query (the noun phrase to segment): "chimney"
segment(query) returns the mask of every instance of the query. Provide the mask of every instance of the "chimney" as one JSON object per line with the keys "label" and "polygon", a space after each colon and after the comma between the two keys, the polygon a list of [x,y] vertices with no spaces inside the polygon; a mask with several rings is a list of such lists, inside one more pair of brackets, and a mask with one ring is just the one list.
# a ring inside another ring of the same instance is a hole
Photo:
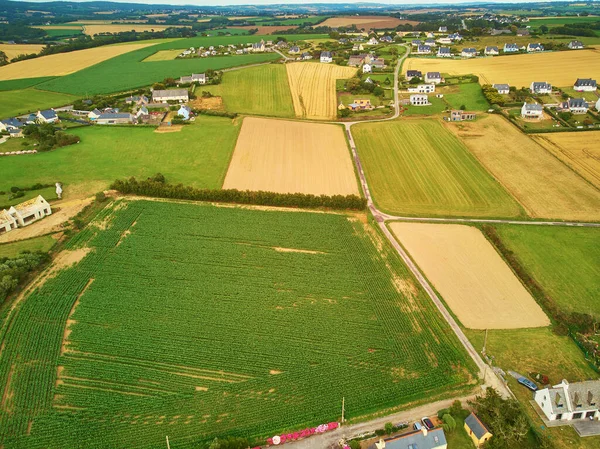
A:
{"label": "chimney", "polygon": [[424,424],[421,429],[424,436],[427,436],[428,432],[428,430],[426,426]]}

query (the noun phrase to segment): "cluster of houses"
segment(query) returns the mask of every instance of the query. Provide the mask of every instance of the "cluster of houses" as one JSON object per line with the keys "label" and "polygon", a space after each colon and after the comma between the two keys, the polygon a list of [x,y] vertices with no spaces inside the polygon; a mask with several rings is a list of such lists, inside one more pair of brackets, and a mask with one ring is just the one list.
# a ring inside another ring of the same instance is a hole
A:
{"label": "cluster of houses", "polygon": [[354,55],[350,56],[347,65],[351,67],[360,67],[362,64],[362,73],[371,73],[375,69],[382,69],[386,67],[385,60],[382,58],[378,58],[372,53],[363,53],[358,55]]}
{"label": "cluster of houses", "polygon": [[370,99],[354,99],[352,103],[348,104],[347,106],[342,103],[339,103],[338,110],[349,109],[354,112],[359,111],[370,111],[375,109],[375,106],[371,103]]}
{"label": "cluster of houses", "polygon": [[435,93],[436,85],[442,83],[443,79],[440,72],[426,72],[424,76],[421,71],[415,70],[408,70],[406,73],[405,78],[409,81],[415,78],[423,79],[425,83],[409,86],[407,90],[410,94],[409,101],[412,106],[427,106],[431,104],[429,100],[428,94]]}
{"label": "cluster of houses", "polygon": [[[595,104],[589,102],[584,98],[570,98],[558,104],[557,110],[570,112],[574,114],[586,114],[591,106],[595,106],[600,112],[600,97]],[[529,103],[525,102],[522,107],[521,112],[521,117],[532,119],[532,118],[541,119],[543,116],[543,105],[536,103]],[[586,78],[579,78],[574,82],[573,89],[578,92],[595,92],[597,89],[597,80]],[[532,94],[542,95],[547,94],[551,94],[553,89],[551,84],[547,82],[532,82],[530,86],[530,90]],[[504,93],[496,86],[506,86],[504,85],[493,85],[500,93]]]}
{"label": "cluster of houses", "polygon": [[56,123],[60,121],[55,109],[46,109],[48,110],[43,110],[21,117],[13,117],[6,119],[0,121],[0,132],[6,132],[11,137],[23,137],[22,131],[25,125],[34,124]]}
{"label": "cluster of houses", "polygon": [[281,41],[275,44],[270,40],[266,41],[262,40],[255,43],[221,45],[205,47],[201,46],[197,48],[191,47],[181,52],[176,58],[181,59],[195,58],[199,57],[204,58],[213,56],[242,55],[252,53],[259,53],[275,51],[275,48],[284,48],[288,45],[285,42]]}
{"label": "cluster of houses", "polygon": [[13,230],[30,224],[48,215],[52,214],[51,208],[48,202],[39,194],[37,197],[6,209],[0,210],[0,235]]}

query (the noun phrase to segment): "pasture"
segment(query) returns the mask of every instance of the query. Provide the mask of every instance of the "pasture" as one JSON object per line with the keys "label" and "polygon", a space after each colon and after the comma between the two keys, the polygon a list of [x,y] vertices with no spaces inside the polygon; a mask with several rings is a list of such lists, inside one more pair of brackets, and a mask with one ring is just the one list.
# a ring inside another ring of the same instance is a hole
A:
{"label": "pasture", "polygon": [[401,20],[393,17],[379,16],[340,16],[327,19],[319,25],[335,28],[342,27],[347,27],[354,24],[359,29],[371,30],[372,29],[391,29],[403,24],[417,25],[419,22],[407,20]]}
{"label": "pasture", "polygon": [[494,248],[477,228],[466,225],[392,222],[389,226],[400,242],[407,250],[464,326],[471,329],[506,329],[540,327],[548,326],[550,322],[546,315]]}
{"label": "pasture", "polygon": [[359,194],[354,168],[342,126],[334,125],[246,117],[244,121],[225,180],[223,188],[230,189],[292,193],[339,195]]}
{"label": "pasture", "polygon": [[600,17],[596,16],[572,16],[566,17],[544,17],[530,18],[530,25],[534,27],[539,27],[546,24],[549,28],[571,24],[579,24],[592,22],[596,22],[600,21]]}
{"label": "pasture", "polygon": [[515,55],[490,58],[478,58],[462,60],[439,58],[407,58],[405,70],[416,69],[424,72],[429,71],[437,71],[450,75],[473,74],[477,75],[481,84],[507,83],[512,86],[523,87],[528,87],[533,80],[541,80],[549,82],[556,86],[565,86],[572,85],[577,78],[594,78],[594,75],[600,73],[600,48],[589,48],[584,50]]}
{"label": "pasture", "polygon": [[0,44],[0,51],[5,53],[9,59],[11,59],[21,55],[28,54],[37,54],[46,45],[40,44]]}
{"label": "pasture", "polygon": [[526,271],[539,283],[546,294],[565,312],[588,313],[600,318],[600,306],[598,299],[600,292],[600,229],[572,228],[540,226],[518,226],[496,225],[497,232],[505,246],[512,251]]}
{"label": "pasture", "polygon": [[105,46],[64,53],[55,54],[9,64],[5,66],[0,67],[0,80],[10,80],[22,78],[30,78],[52,76],[60,76],[67,75],[97,64],[109,59],[153,45],[149,43],[142,44],[133,44],[114,46]]}
{"label": "pasture", "polygon": [[486,111],[491,107],[483,95],[480,84],[474,83],[464,83],[440,89],[440,92],[444,94],[444,100],[454,109],[460,109],[463,105],[467,111]]}
{"label": "pasture", "polygon": [[600,131],[592,131],[586,133],[568,132],[549,134],[540,134],[531,136],[535,141],[574,170],[589,182],[600,189],[600,144]]}
{"label": "pasture", "polygon": [[143,60],[144,62],[167,61],[174,60],[177,56],[181,54],[182,50],[178,49],[173,49],[171,50],[161,50],[151,55]]}
{"label": "pasture", "polygon": [[522,215],[522,210],[510,196],[485,170],[458,139],[449,132],[436,120],[411,120],[380,123],[366,123],[353,126],[353,133],[371,191],[378,206],[386,212],[409,215],[507,217]]}
{"label": "pasture", "polygon": [[3,175],[0,179],[0,190],[9,191],[11,186],[31,185],[35,183],[52,183],[59,180],[66,184],[74,196],[89,195],[106,188],[116,179],[133,176],[146,177],[158,172],[163,173],[170,182],[186,184],[206,188],[220,188],[239,132],[239,123],[226,118],[206,117],[197,117],[195,123],[176,133],[155,133],[153,128],[87,127],[69,131],[81,137],[80,143],[48,152],[18,157],[5,157],[0,161]]}
{"label": "pasture", "polygon": [[28,251],[33,252],[37,251],[48,252],[56,242],[55,237],[49,235],[39,237],[10,243],[0,243],[0,258],[5,257],[14,257],[24,251]]}
{"label": "pasture", "polygon": [[[64,106],[75,100],[77,97],[72,95],[61,93],[40,90],[33,88],[14,90],[0,91],[0,118],[7,118],[12,116],[34,112],[52,107]],[[2,150],[0,145],[0,152]]]}
{"label": "pasture", "polygon": [[60,260],[76,263],[55,273],[22,301],[11,317],[11,327],[2,327],[4,348],[0,362],[0,386],[4,399],[0,414],[0,445],[33,449],[103,449],[118,441],[119,447],[154,448],[164,444],[166,433],[173,448],[191,449],[218,435],[264,436],[339,419],[342,396],[348,419],[427,398],[439,398],[472,391],[474,367],[453,333],[397,256],[371,226],[346,215],[147,201],[121,201],[100,213],[95,222],[74,238]]}
{"label": "pasture", "polygon": [[336,118],[337,114],[336,89],[336,80],[350,78],[356,74],[356,68],[338,66],[331,64],[309,63],[298,62],[286,64],[289,85],[292,95],[296,117],[323,120]]}
{"label": "pasture", "polygon": [[197,86],[196,93],[200,96],[201,91],[210,91],[213,95],[222,97],[225,108],[229,111],[246,114],[250,114],[290,118],[294,117],[294,109],[285,66],[281,64],[271,64],[230,71],[223,74],[222,82],[218,85]]}
{"label": "pasture", "polygon": [[591,185],[549,153],[531,138],[521,132],[504,118],[498,115],[488,115],[474,122],[463,122],[459,124],[447,123],[447,128],[453,131],[466,145],[469,149],[500,183],[520,202],[531,217],[540,218],[570,220],[600,220],[600,191]]}

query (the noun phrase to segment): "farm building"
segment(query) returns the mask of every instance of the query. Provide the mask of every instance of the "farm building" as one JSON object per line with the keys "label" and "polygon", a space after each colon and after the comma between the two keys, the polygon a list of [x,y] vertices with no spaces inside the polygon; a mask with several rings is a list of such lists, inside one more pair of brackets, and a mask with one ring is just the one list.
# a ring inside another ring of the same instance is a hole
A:
{"label": "farm building", "polygon": [[362,68],[362,72],[365,73],[371,73],[372,71],[372,66],[369,64],[364,64]]}
{"label": "farm building", "polygon": [[461,56],[464,57],[468,58],[472,57],[477,56],[478,53],[476,49],[471,47],[469,48],[463,48],[461,52]]}
{"label": "farm building", "polygon": [[381,69],[385,68],[385,60],[382,58],[373,58],[370,63],[373,68]]}
{"label": "farm building", "polygon": [[428,45],[419,45],[417,49],[417,54],[431,54],[431,47]]}
{"label": "farm building", "polygon": [[447,449],[447,443],[445,434],[442,428],[438,428],[431,430],[427,430],[424,426],[421,430],[412,432],[392,438],[381,439],[368,448],[371,449]]}
{"label": "farm building", "polygon": [[136,95],[137,96],[132,96],[126,97],[125,102],[128,104],[135,104],[139,106],[139,105],[144,104],[148,104],[149,100],[145,95],[138,96]]}
{"label": "farm building", "polygon": [[438,38],[437,41],[440,44],[447,45],[452,44],[452,40],[450,38],[446,37],[441,37],[443,38]]}
{"label": "farm building", "polygon": [[531,53],[532,52],[543,52],[544,50],[544,46],[540,43],[529,43],[527,47],[527,52]]}
{"label": "farm building", "polygon": [[479,447],[491,438],[493,436],[489,430],[473,412],[465,419],[464,428],[467,433],[471,438],[476,447]]}
{"label": "farm building", "polygon": [[539,94],[548,94],[552,92],[552,86],[550,83],[544,82],[532,82],[530,86],[530,89],[532,93]]}
{"label": "farm building", "polygon": [[580,41],[576,40],[572,40],[574,41],[569,42],[568,47],[570,49],[582,49],[584,48],[584,44]]}
{"label": "farm building", "polygon": [[590,79],[577,79],[575,83],[574,84],[574,90],[580,92],[588,91],[592,92],[597,90],[597,84],[596,80]]}
{"label": "farm building", "polygon": [[36,115],[36,121],[40,123],[54,123],[59,121],[59,118],[56,113],[53,109],[47,109],[49,110],[38,111]]}
{"label": "farm building", "polygon": [[525,36],[529,36],[530,34],[529,30],[527,29],[518,29],[517,32],[517,36],[521,36],[519,37]]}
{"label": "farm building", "polygon": [[452,57],[452,55],[451,51],[449,47],[441,47],[438,49],[437,56],[437,57],[448,58]]}
{"label": "farm building", "polygon": [[153,102],[179,101],[189,101],[188,89],[170,89],[168,90],[154,90],[152,94],[152,98]]}
{"label": "farm building", "polygon": [[414,106],[425,106],[430,105],[430,103],[428,99],[428,96],[423,94],[412,94],[414,95],[410,95],[410,104]]}
{"label": "farm building", "polygon": [[561,108],[570,112],[574,114],[586,114],[588,111],[588,105],[587,101],[583,98],[570,98],[565,102],[561,103]]}
{"label": "farm building", "polygon": [[37,197],[11,207],[7,210],[0,211],[0,234],[17,228],[28,225],[46,216],[52,214],[51,208],[48,202],[39,194]]}
{"label": "farm building", "polygon": [[450,117],[450,121],[470,121],[475,119],[476,118],[476,114],[472,112],[467,112],[460,110],[452,110],[451,113]]}
{"label": "farm building", "polygon": [[7,212],[9,211],[2,209],[4,210],[0,210],[0,234],[8,232],[18,227],[16,220],[12,215]]}
{"label": "farm building", "polygon": [[492,88],[496,89],[499,94],[503,94],[504,95],[509,94],[510,90],[510,88],[509,84],[493,84]]}
{"label": "farm building", "polygon": [[409,93],[431,93],[435,92],[435,84],[431,83],[432,84],[420,84],[416,86],[412,86],[407,89]]}
{"label": "farm building", "polygon": [[521,116],[524,118],[541,118],[543,115],[543,106],[537,103],[531,103],[529,104],[525,102],[522,107],[521,112]]}
{"label": "farm building", "polygon": [[499,50],[497,46],[487,46],[485,49],[484,54],[487,56],[495,56],[499,55]]}
{"label": "farm building", "polygon": [[563,380],[560,384],[539,390],[535,392],[534,397],[535,402],[539,405],[547,420],[552,421],[568,421],[580,419],[585,419],[596,418],[600,416],[599,408],[600,404],[600,380],[596,380],[573,383]]}
{"label": "farm building", "polygon": [[116,113],[103,113],[94,121],[100,125],[106,125],[125,124],[132,123],[134,118],[132,114],[128,113]]}
{"label": "farm building", "polygon": [[181,76],[178,82],[184,84],[191,83],[206,84],[207,80],[207,78],[205,74],[193,74],[189,76]]}
{"label": "farm building", "polygon": [[517,52],[520,50],[517,44],[515,43],[506,43],[503,48],[503,52],[506,53],[512,53]]}
{"label": "farm building", "polygon": [[422,78],[422,72],[417,70],[408,70],[406,73],[405,79],[409,81],[415,77]]}
{"label": "farm building", "polygon": [[353,55],[349,57],[348,63],[347,65],[351,67],[357,67],[364,63],[365,61],[365,55]]}
{"label": "farm building", "polygon": [[441,73],[439,72],[426,72],[424,80],[427,84],[428,83],[440,84],[442,81]]}
{"label": "farm building", "polygon": [[330,63],[333,61],[333,57],[331,52],[327,51],[322,51],[320,57],[320,62],[323,63]]}

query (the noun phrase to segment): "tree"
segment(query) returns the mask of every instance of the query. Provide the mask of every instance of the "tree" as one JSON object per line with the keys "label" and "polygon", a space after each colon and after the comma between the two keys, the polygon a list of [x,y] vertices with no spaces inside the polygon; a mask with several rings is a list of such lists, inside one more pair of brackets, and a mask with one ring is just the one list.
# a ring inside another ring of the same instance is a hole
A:
{"label": "tree", "polygon": [[560,118],[565,121],[566,121],[570,120],[573,116],[573,114],[571,112],[567,111],[563,111],[558,114],[559,118]]}
{"label": "tree", "polygon": [[541,25],[539,29],[542,34],[547,34],[549,30],[548,26],[544,25]]}
{"label": "tree", "polygon": [[356,77],[354,77],[349,79],[346,83],[346,89],[351,92],[355,90],[360,86],[361,82],[360,78]]}
{"label": "tree", "polygon": [[466,106],[464,104],[460,106],[460,110],[462,110],[462,111],[466,110]]}
{"label": "tree", "polygon": [[338,113],[339,117],[344,118],[349,117],[351,112],[348,108],[346,108],[338,111]]}
{"label": "tree", "polygon": [[387,435],[391,435],[392,434],[394,430],[394,426],[392,422],[388,422],[384,424],[384,428],[385,432]]}
{"label": "tree", "polygon": [[154,90],[163,90],[167,87],[163,84],[165,83],[161,83],[157,82],[158,83],[154,83],[152,87],[153,87]]}
{"label": "tree", "polygon": [[5,52],[1,51],[0,52],[0,66],[3,66],[8,64],[9,62],[9,60]]}
{"label": "tree", "polygon": [[378,86],[376,86],[373,90],[373,94],[379,97],[383,97],[385,94],[385,93],[384,89]]}
{"label": "tree", "polygon": [[416,77],[416,75],[414,78],[413,76],[409,82],[409,84],[414,85],[416,85],[422,82],[422,79],[420,77]]}
{"label": "tree", "polygon": [[461,404],[460,400],[455,400],[452,404],[449,410],[450,414],[455,417],[459,417],[463,411],[462,402]]}
{"label": "tree", "polygon": [[451,433],[456,429],[456,422],[454,418],[449,414],[445,414],[442,419],[444,424],[443,425],[444,432]]}

